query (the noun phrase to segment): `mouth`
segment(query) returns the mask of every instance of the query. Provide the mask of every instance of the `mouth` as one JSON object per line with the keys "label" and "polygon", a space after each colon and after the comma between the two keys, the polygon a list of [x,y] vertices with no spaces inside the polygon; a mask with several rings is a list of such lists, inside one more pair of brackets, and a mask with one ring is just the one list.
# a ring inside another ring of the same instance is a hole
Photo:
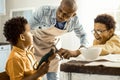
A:
{"label": "mouth", "polygon": [[58,16],[58,21],[61,21],[59,22],[63,21],[63,19],[59,17]]}
{"label": "mouth", "polygon": [[62,22],[66,21],[62,18],[58,16],[57,17],[57,21]]}
{"label": "mouth", "polygon": [[101,38],[100,37],[96,37],[95,36],[96,40],[101,40]]}

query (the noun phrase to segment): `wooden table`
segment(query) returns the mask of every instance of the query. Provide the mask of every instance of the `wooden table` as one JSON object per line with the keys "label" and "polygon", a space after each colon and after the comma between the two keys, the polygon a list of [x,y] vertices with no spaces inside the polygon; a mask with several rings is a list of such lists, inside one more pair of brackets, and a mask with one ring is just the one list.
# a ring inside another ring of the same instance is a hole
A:
{"label": "wooden table", "polygon": [[[60,70],[63,72],[68,73],[68,80],[72,80],[72,73],[81,74],[81,73],[86,74],[92,75],[96,74],[101,75],[116,76],[120,76],[120,67],[119,66],[120,62],[114,62],[102,59],[103,60],[98,60],[94,61],[90,62],[92,61],[76,61],[74,60],[61,64]],[[106,63],[104,65],[102,64],[93,65],[90,63]],[[107,65],[108,63],[113,65],[114,66],[110,66],[108,65],[107,67]],[[120,80],[120,78],[118,79],[115,80]],[[117,64],[118,65],[118,66],[116,66]],[[91,80],[93,79],[88,79]]]}

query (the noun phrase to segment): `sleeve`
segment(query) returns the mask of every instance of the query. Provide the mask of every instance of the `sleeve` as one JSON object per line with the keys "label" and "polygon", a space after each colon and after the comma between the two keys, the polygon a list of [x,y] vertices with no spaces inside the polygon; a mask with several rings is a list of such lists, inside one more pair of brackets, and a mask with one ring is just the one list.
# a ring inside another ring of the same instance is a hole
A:
{"label": "sleeve", "polygon": [[9,60],[6,66],[8,74],[9,74],[10,78],[10,80],[22,80],[24,76],[24,68],[23,64],[24,66],[23,61],[19,60],[21,59],[14,59],[16,58]]}
{"label": "sleeve", "polygon": [[77,16],[75,16],[75,20],[74,21],[75,25],[74,26],[74,30],[76,34],[76,36],[80,39],[80,43],[82,47],[83,46],[87,47],[88,46],[87,35],[82,25],[81,25]]}
{"label": "sleeve", "polygon": [[50,26],[49,23],[50,25],[49,20],[51,20],[50,17],[52,13],[52,11],[53,13],[55,9],[53,8],[55,7],[49,6],[43,6],[39,8],[34,12],[29,21],[31,28],[32,29],[38,28],[42,28],[46,26],[46,25],[49,26]]}
{"label": "sleeve", "polygon": [[42,7],[41,7],[37,9],[32,15],[29,21],[29,23],[31,27],[31,29],[35,29],[35,28],[39,27],[43,14],[43,10]]}
{"label": "sleeve", "polygon": [[106,55],[110,53],[115,54],[120,54],[120,40],[118,39],[110,39],[110,40],[106,42],[106,43],[102,45],[96,44],[94,44],[95,47],[99,47],[102,48],[101,56],[102,55]]}

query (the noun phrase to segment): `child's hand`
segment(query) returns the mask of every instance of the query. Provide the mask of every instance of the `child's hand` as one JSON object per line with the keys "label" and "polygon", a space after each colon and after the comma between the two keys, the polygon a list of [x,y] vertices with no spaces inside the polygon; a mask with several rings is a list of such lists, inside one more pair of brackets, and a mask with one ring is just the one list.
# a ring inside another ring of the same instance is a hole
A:
{"label": "child's hand", "polygon": [[49,61],[47,62],[43,62],[37,71],[40,75],[41,76],[42,76],[48,72],[49,68],[50,61],[49,63]]}
{"label": "child's hand", "polygon": [[52,48],[53,49],[53,53],[48,59],[49,61],[53,60],[56,56],[56,50],[57,50],[54,45]]}
{"label": "child's hand", "polygon": [[49,61],[53,60],[56,56],[56,53],[53,53],[48,59]]}

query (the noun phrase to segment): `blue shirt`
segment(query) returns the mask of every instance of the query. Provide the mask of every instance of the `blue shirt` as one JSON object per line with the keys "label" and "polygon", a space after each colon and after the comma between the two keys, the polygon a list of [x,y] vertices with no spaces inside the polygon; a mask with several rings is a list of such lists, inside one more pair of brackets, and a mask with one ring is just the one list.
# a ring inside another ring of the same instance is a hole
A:
{"label": "blue shirt", "polygon": [[[29,22],[31,27],[31,29],[40,28],[44,28],[45,27],[46,28],[52,26],[50,25],[62,25],[58,23],[56,24],[57,20],[56,22],[56,14],[57,8],[50,6],[44,6],[42,7],[41,7],[33,13],[33,14]],[[64,23],[64,26],[58,27],[63,30],[67,30],[67,32],[70,32],[74,30],[74,31],[76,34],[76,36],[80,38],[80,44],[84,46],[86,46],[88,42],[87,43],[86,34],[81,24],[80,24],[77,16],[72,17],[69,21],[68,21]]]}
{"label": "blue shirt", "polygon": [[66,22],[59,22],[57,21],[55,25],[55,27],[59,28],[59,29],[63,30]]}

